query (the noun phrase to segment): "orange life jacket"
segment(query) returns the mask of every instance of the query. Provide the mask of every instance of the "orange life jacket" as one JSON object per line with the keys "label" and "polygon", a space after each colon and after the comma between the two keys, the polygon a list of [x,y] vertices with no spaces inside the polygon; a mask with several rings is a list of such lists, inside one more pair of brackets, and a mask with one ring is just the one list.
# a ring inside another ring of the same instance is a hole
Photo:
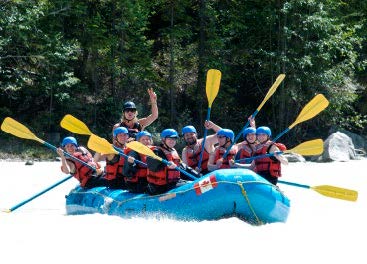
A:
{"label": "orange life jacket", "polygon": [[[84,187],[89,179],[92,177],[93,170],[87,166],[81,163],[70,158],[66,157],[66,159],[74,164],[75,168],[75,172],[70,174],[74,177],[79,181],[81,186]],[[101,168],[100,164],[99,163],[94,161],[92,156],[90,152],[88,150],[81,146],[80,145],[72,155],[74,157],[80,160],[97,169]]]}
{"label": "orange life jacket", "polygon": [[[254,171],[259,173],[260,174],[263,172],[268,172],[273,177],[280,177],[281,175],[281,164],[279,160],[273,157],[267,157],[263,158],[255,159],[255,167]],[[256,147],[255,156],[263,155],[269,153],[269,150],[273,144],[279,145],[281,147],[279,143],[275,143],[269,140],[268,141],[262,144],[260,144]],[[285,147],[283,144],[282,145]]]}
{"label": "orange life jacket", "polygon": [[[104,178],[106,178],[108,180],[113,180],[120,177],[124,177],[123,172],[123,167],[125,163],[125,159],[124,156],[117,154],[115,154],[112,160],[106,160],[106,164],[105,169],[106,172]],[[124,147],[123,151],[126,155],[132,150],[125,148]]]}
{"label": "orange life jacket", "polygon": [[[178,181],[180,178],[180,172],[177,170],[168,168],[168,166],[165,166],[164,169],[160,170],[156,172],[150,171],[148,167],[147,172],[147,181],[154,184],[159,185],[165,185],[169,183],[173,183]],[[180,163],[180,158],[176,150],[175,149],[169,150],[159,146],[157,146],[154,148],[161,149],[166,157],[166,161],[171,161],[177,165],[177,167]]]}
{"label": "orange life jacket", "polygon": [[[238,146],[238,151],[236,155],[236,159],[243,159],[252,157],[255,153],[255,149],[252,148],[251,145],[244,141],[239,145]],[[241,161],[241,163],[246,163],[245,161]]]}
{"label": "orange life jacket", "polygon": [[[202,144],[200,144],[198,148],[196,150],[191,148],[187,146],[185,147],[186,151],[186,156],[187,164],[188,166],[193,168],[197,167],[199,162],[202,149]],[[205,171],[206,169],[207,171],[207,166],[209,158],[209,153],[204,149],[201,166],[201,169]]]}
{"label": "orange life jacket", "polygon": [[[223,159],[221,167],[217,169],[221,169],[230,168],[229,161],[229,160],[233,159],[236,154],[237,150],[235,147],[232,147],[228,154],[227,154],[226,158]],[[214,160],[214,164],[216,164],[216,161],[223,158],[224,153],[226,152],[226,148],[221,147],[217,146],[219,147],[216,147],[214,152],[215,156]]]}
{"label": "orange life jacket", "polygon": [[[126,177],[125,180],[127,182],[135,183],[138,182],[139,178],[147,178],[147,167],[142,165],[143,164],[137,163],[136,164],[136,168],[137,170],[135,174],[131,177]],[[140,160],[141,161],[144,163],[148,162],[147,161],[147,157],[144,155],[143,154],[139,154]]]}

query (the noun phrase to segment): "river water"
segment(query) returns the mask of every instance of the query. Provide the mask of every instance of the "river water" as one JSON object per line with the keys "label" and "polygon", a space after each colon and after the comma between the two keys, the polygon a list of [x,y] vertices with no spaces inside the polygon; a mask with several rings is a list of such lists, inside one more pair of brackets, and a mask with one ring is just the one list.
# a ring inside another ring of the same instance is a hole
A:
{"label": "river water", "polygon": [[[248,263],[367,263],[365,244],[367,233],[365,225],[367,208],[366,186],[367,180],[367,159],[346,162],[318,163],[293,163],[283,167],[283,180],[314,186],[326,184],[359,191],[359,198],[355,203],[324,196],[313,190],[285,185],[278,185],[291,200],[291,210],[287,223],[278,223],[261,226],[252,226],[235,218],[216,221],[192,222],[183,222],[166,219],[124,219],[116,216],[98,215],[69,216],[65,214],[65,195],[77,184],[76,180],[71,179],[10,213],[0,212],[0,237],[1,263],[23,263],[30,262],[39,264],[48,263],[161,263]],[[60,162],[37,162],[33,165],[27,165],[23,162],[9,162],[1,161],[0,166],[0,208],[9,209],[66,177],[60,170]]]}

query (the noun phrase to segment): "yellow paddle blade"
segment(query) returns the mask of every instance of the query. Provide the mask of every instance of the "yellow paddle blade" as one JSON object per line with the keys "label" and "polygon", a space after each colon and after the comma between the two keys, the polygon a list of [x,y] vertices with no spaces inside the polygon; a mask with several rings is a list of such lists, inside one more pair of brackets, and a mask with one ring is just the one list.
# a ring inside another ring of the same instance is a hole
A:
{"label": "yellow paddle blade", "polygon": [[206,93],[208,101],[209,107],[210,109],[211,107],[211,106],[218,93],[221,79],[221,72],[218,70],[214,69],[210,69],[207,73],[206,86]]}
{"label": "yellow paddle blade", "polygon": [[162,161],[162,158],[158,156],[149,148],[141,143],[137,141],[132,141],[128,143],[127,142],[126,147],[127,147],[139,153],[143,154],[147,156],[149,156],[160,161]]}
{"label": "yellow paddle blade", "polygon": [[310,188],[323,195],[334,198],[350,201],[356,201],[358,197],[358,192],[354,190],[347,189],[328,185],[319,185],[321,186],[316,186],[310,187]]}
{"label": "yellow paddle blade", "polygon": [[14,135],[21,138],[30,139],[35,140],[43,144],[45,142],[44,141],[40,139],[35,135],[26,127],[17,121],[9,117],[6,117],[3,122],[1,126],[1,130],[3,130],[3,131]]}
{"label": "yellow paddle blade", "polygon": [[92,150],[99,153],[104,154],[119,154],[119,152],[114,149],[112,145],[107,140],[96,135],[92,134],[89,138],[87,146]]}
{"label": "yellow paddle blade", "polygon": [[280,84],[284,79],[285,78],[285,74],[280,74],[276,79],[276,80],[267,93],[265,97],[262,102],[257,109],[258,112],[266,102],[274,93]]}
{"label": "yellow paddle blade", "polygon": [[306,105],[298,116],[296,120],[293,124],[289,126],[289,129],[293,128],[296,125],[304,121],[311,119],[322,111],[329,105],[329,101],[321,94],[318,94]]}
{"label": "yellow paddle blade", "polygon": [[310,156],[315,155],[319,155],[323,153],[324,148],[323,144],[323,140],[319,139],[314,139],[316,140],[312,140],[304,142],[291,149],[284,151],[284,153],[295,153],[306,156],[308,155]]}
{"label": "yellow paddle blade", "polygon": [[69,114],[68,114],[64,116],[60,123],[61,127],[74,133],[79,134],[87,135],[91,135],[92,133],[86,125],[86,124],[81,121],[73,116]]}

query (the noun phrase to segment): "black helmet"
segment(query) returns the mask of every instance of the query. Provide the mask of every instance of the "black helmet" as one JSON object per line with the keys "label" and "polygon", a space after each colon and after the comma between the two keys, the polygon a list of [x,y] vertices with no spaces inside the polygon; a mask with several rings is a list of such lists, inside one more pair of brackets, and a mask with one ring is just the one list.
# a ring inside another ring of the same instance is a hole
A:
{"label": "black helmet", "polygon": [[132,109],[136,110],[136,106],[135,103],[134,103],[130,101],[126,102],[125,102],[123,106],[123,111],[127,110],[128,109]]}

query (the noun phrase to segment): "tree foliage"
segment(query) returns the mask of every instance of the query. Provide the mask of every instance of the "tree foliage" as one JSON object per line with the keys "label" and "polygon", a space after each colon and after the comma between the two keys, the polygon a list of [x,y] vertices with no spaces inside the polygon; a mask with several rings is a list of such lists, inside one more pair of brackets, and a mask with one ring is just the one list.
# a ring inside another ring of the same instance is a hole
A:
{"label": "tree foliage", "polygon": [[58,126],[61,119],[67,113],[77,116],[102,136],[109,136],[112,125],[119,120],[123,102],[130,99],[136,103],[141,117],[150,114],[146,89],[152,86],[158,95],[160,118],[149,127],[150,132],[158,132],[164,128],[171,127],[180,130],[183,125],[193,124],[201,133],[208,106],[205,91],[206,71],[213,67],[222,71],[222,79],[219,93],[212,106],[211,119],[218,124],[238,132],[257,108],[278,75],[285,72],[286,78],[258,115],[256,124],[272,126],[274,133],[280,132],[293,122],[306,103],[319,93],[325,94],[331,104],[322,114],[299,126],[285,136],[285,140],[296,143],[315,136],[326,136],[330,128],[341,127],[360,134],[366,134],[367,112],[366,68],[367,40],[366,18],[367,4],[361,1],[321,0],[216,1],[212,0],[158,0],[154,1],[134,0],[34,0],[22,1],[9,0],[0,2],[0,119],[10,115],[39,131],[68,133]]}

